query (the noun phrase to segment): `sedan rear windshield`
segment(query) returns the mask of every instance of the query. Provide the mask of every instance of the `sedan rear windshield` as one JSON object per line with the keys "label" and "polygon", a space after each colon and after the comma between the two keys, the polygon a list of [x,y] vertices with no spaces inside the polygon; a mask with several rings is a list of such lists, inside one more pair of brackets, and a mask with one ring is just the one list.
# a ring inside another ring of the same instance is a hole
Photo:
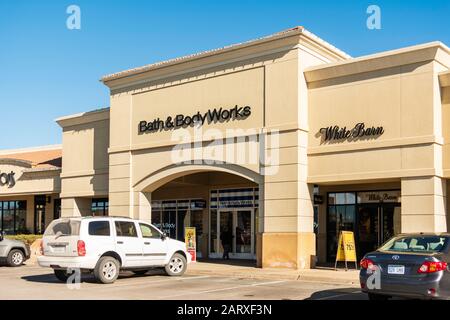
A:
{"label": "sedan rear windshield", "polygon": [[78,220],[74,220],[67,219],[63,220],[56,220],[51,223],[46,230],[44,234],[46,236],[60,235],[69,236],[75,236],[79,235],[80,223],[82,223]]}
{"label": "sedan rear windshield", "polygon": [[412,252],[434,253],[443,251],[448,247],[449,238],[444,236],[403,236],[394,238],[389,241],[378,250],[383,251],[389,251]]}

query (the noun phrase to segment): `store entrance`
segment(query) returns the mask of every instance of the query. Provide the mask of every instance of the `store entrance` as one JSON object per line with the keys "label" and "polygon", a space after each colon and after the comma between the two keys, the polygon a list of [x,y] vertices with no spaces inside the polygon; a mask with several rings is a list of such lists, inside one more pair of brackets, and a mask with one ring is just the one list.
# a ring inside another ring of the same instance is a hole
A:
{"label": "store entrance", "polygon": [[359,245],[359,252],[358,256],[362,257],[366,253],[375,250],[395,235],[394,224],[394,218],[396,211],[400,209],[399,205],[393,204],[366,204],[358,206],[357,225],[357,242]]}
{"label": "store entrance", "polygon": [[233,210],[226,209],[217,211],[218,216],[217,233],[217,239],[221,239],[215,243],[218,245],[218,257],[221,257],[225,249],[229,246],[230,258],[243,259],[256,259],[255,253],[254,224],[255,217],[254,216],[254,209],[237,209]]}
{"label": "store entrance", "polygon": [[389,191],[338,192],[328,193],[327,224],[327,261],[331,262],[335,261],[339,236],[342,231],[349,231],[354,232],[358,260],[360,259],[367,253],[376,249],[396,234],[400,233],[401,219],[401,213],[400,190],[391,190]]}
{"label": "store entrance", "polygon": [[46,196],[42,196],[38,195],[40,196],[35,196],[34,205],[34,233],[39,235],[44,233],[46,224],[45,218],[46,212],[46,206],[47,200]]}

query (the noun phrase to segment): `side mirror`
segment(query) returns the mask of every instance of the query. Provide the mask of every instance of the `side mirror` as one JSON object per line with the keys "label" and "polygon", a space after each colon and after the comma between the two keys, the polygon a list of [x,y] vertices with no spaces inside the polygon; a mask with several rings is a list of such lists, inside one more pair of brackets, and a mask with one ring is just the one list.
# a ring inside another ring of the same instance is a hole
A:
{"label": "side mirror", "polygon": [[167,234],[166,233],[162,233],[161,236],[161,238],[163,241],[167,239]]}
{"label": "side mirror", "polygon": [[4,239],[4,235],[5,235],[4,231],[1,231],[0,234],[0,241],[3,241]]}

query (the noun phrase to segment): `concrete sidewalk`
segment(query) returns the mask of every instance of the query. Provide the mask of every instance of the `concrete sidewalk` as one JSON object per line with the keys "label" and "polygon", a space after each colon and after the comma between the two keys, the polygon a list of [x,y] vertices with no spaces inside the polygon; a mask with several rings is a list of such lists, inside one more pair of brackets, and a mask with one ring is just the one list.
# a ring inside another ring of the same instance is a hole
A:
{"label": "concrete sidewalk", "polygon": [[332,268],[319,268],[308,270],[274,269],[263,269],[255,267],[254,262],[236,261],[207,260],[190,264],[187,273],[191,275],[205,275],[251,279],[265,279],[288,280],[295,280],[310,281],[337,284],[343,284],[359,286],[359,271],[353,269],[346,271],[343,268],[336,271]]}
{"label": "concrete sidewalk", "polygon": [[[250,279],[292,280],[310,281],[333,284],[342,284],[355,286],[359,286],[359,271],[352,269],[346,271],[343,269],[334,270],[334,268],[320,267],[315,269],[307,270],[275,269],[266,269],[256,268],[254,261],[236,260],[201,260],[201,261],[190,264],[187,273],[190,275],[204,275]],[[37,260],[38,250],[32,248],[32,254],[30,260],[25,264],[32,265],[37,265]]]}

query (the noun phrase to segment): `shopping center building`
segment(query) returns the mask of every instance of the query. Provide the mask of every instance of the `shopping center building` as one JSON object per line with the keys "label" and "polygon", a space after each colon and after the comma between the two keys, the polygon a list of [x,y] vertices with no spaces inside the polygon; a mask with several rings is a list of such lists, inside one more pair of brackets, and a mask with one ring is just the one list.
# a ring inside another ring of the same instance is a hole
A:
{"label": "shopping center building", "polygon": [[[18,203],[15,233],[25,224],[30,232],[39,232],[36,203],[44,203],[45,225],[55,216],[103,215],[124,216],[150,221],[174,238],[183,240],[185,226],[196,226],[199,257],[221,258],[223,234],[232,234],[231,259],[255,259],[259,267],[311,268],[318,262],[334,261],[339,231],[354,231],[359,257],[399,232],[447,232],[447,187],[450,175],[450,49],[441,43],[435,42],[357,58],[353,58],[301,27],[297,27],[264,38],[108,75],[100,79],[110,90],[110,107],[56,119],[62,130],[62,165],[40,167],[29,162],[21,154],[9,152],[0,155],[1,181],[0,204]],[[15,171],[15,184],[7,185],[8,175]],[[11,211],[3,211],[4,229]]]}

